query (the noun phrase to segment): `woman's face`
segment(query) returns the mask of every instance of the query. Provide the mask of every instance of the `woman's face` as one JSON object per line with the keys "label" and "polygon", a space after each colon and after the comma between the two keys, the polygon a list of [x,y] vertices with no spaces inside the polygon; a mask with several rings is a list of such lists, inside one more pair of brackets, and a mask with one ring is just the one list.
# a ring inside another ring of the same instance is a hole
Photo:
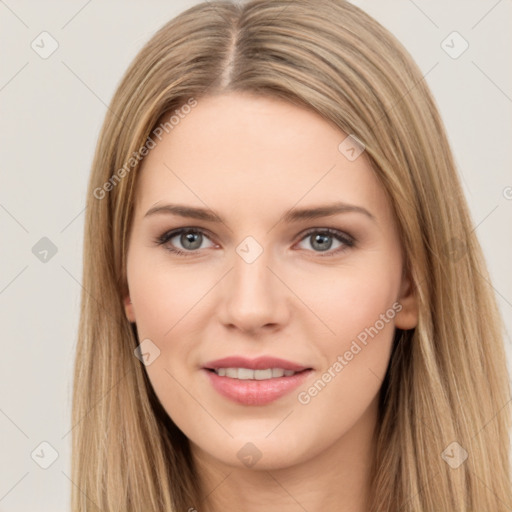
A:
{"label": "woman's face", "polygon": [[[220,463],[238,467],[281,468],[308,461],[333,446],[352,445],[357,431],[370,432],[376,420],[377,396],[388,365],[395,327],[412,329],[418,320],[415,301],[404,276],[401,244],[389,201],[361,149],[346,135],[317,114],[276,99],[234,93],[201,99],[146,156],[139,180],[127,262],[128,296],[125,302],[127,317],[136,324],[150,381],[166,412],[191,441],[192,450]],[[229,357],[246,358],[241,361],[214,362]],[[287,362],[261,359],[278,358]]]}

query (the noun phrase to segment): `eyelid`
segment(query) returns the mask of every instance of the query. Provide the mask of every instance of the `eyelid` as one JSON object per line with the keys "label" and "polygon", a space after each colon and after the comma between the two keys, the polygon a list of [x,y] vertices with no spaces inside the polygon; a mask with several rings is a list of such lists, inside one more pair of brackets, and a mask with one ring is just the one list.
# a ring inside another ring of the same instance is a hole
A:
{"label": "eyelid", "polygon": [[314,228],[309,228],[305,231],[300,234],[300,241],[304,239],[305,237],[314,233],[327,233],[334,237],[344,238],[348,242],[355,242],[355,238],[348,233],[342,230],[336,228],[324,227],[312,227]]}

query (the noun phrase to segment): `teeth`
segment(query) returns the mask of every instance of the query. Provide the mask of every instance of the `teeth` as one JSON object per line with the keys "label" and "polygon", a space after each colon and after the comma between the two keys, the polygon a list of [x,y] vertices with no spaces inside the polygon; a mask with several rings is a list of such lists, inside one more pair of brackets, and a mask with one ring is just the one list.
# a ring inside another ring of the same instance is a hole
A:
{"label": "teeth", "polygon": [[237,378],[241,380],[255,379],[254,378],[255,374],[254,370],[242,368],[237,368],[239,369],[232,369],[235,370],[233,371],[238,373]]}
{"label": "teeth", "polygon": [[272,377],[272,369],[265,369],[261,370],[254,370],[254,379],[258,380],[262,380],[271,379]]}
{"label": "teeth", "polygon": [[272,368],[255,370],[244,368],[219,368],[214,370],[217,375],[242,380],[264,380],[286,376],[292,376],[297,372],[290,370],[286,370],[279,368]]}

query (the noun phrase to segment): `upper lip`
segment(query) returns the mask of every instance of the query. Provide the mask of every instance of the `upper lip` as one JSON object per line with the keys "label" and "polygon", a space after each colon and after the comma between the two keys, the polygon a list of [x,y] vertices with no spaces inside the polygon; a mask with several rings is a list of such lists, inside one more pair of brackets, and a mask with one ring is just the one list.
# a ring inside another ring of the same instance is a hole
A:
{"label": "upper lip", "polygon": [[279,358],[267,356],[263,356],[253,359],[240,356],[231,356],[211,361],[204,364],[203,368],[209,369],[228,368],[245,368],[257,370],[259,369],[278,368],[299,372],[311,368],[294,362]]}

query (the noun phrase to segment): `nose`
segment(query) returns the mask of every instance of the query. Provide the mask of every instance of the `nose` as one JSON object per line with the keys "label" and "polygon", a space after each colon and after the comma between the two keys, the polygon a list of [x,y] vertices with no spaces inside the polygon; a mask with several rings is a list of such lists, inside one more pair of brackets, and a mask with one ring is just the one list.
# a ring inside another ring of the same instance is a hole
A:
{"label": "nose", "polygon": [[237,328],[241,331],[255,333],[261,330],[276,330],[285,325],[288,320],[290,312],[290,291],[273,267],[275,267],[267,256],[268,252],[264,251],[256,260],[249,263],[235,253],[233,260],[233,267],[223,281],[220,291],[222,295],[220,308],[218,314],[223,324],[230,328]]}

